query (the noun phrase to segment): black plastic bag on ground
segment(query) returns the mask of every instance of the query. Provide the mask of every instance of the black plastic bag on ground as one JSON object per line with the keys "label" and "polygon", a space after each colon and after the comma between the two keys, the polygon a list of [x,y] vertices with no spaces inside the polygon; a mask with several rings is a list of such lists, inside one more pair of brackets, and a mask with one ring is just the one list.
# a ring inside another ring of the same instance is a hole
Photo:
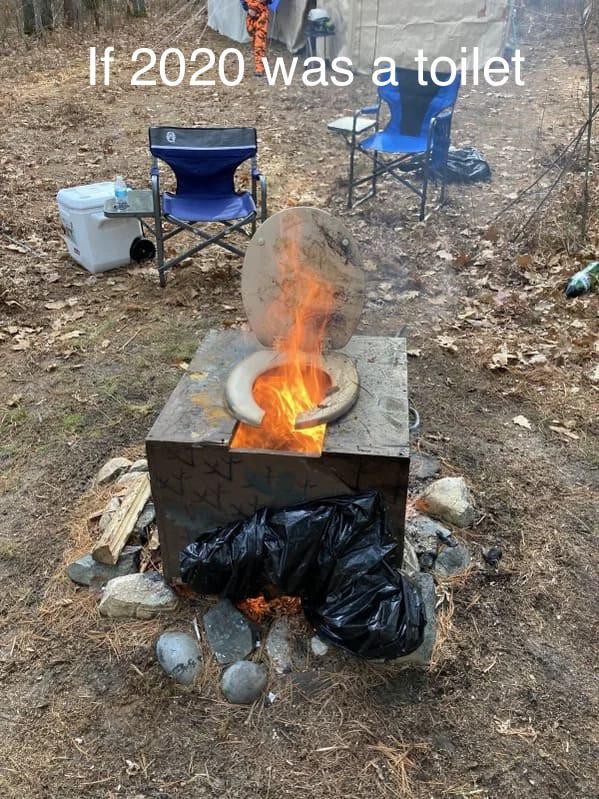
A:
{"label": "black plastic bag on ground", "polygon": [[491,176],[491,169],[479,151],[472,147],[467,147],[461,148],[449,147],[446,171],[446,178],[448,183],[467,183],[490,180]]}
{"label": "black plastic bag on ground", "polygon": [[396,658],[410,653],[421,645],[426,618],[418,589],[398,571],[397,545],[388,528],[384,502],[376,491],[358,495],[319,500],[280,510],[261,509],[250,518],[201,535],[181,553],[181,574],[184,582],[198,593],[223,595],[233,600],[252,598],[275,590],[281,594],[300,597],[305,614],[321,636],[356,655],[366,658]]}

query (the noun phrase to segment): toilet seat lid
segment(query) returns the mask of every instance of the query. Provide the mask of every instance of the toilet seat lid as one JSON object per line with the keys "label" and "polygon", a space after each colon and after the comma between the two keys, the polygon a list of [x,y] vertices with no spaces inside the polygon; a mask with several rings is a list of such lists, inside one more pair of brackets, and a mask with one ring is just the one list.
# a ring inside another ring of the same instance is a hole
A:
{"label": "toilet seat lid", "polygon": [[[334,286],[334,310],[328,317],[325,327],[324,349],[339,349],[346,345],[357,327],[364,303],[365,279],[357,246],[352,236],[340,221],[320,208],[296,207],[278,212],[263,223],[252,238],[245,255],[241,283],[242,299],[250,326],[262,345],[269,347],[287,334],[293,322],[295,302],[302,292],[302,269],[308,269]],[[298,283],[297,291],[282,291],[285,280],[293,280]],[[314,308],[314,314],[318,317],[318,308]]]}

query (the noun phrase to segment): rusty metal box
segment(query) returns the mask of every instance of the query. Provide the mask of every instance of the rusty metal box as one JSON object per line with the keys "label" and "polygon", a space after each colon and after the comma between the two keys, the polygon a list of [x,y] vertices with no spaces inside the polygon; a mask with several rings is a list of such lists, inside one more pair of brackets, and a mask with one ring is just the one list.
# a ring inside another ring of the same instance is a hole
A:
{"label": "rusty metal box", "polygon": [[354,336],[343,351],[355,360],[361,385],[358,401],[347,415],[328,426],[321,457],[267,452],[242,452],[228,449],[236,421],[227,410],[224,398],[225,381],[235,363],[261,346],[252,335],[234,331],[210,331],[200,345],[186,375],[182,378],[147,436],[146,447],[165,575],[172,583],[179,578],[179,552],[201,532],[249,516],[261,506],[282,507],[309,500],[376,489],[385,497],[394,534],[402,544],[409,465],[409,436],[406,351],[403,338]]}

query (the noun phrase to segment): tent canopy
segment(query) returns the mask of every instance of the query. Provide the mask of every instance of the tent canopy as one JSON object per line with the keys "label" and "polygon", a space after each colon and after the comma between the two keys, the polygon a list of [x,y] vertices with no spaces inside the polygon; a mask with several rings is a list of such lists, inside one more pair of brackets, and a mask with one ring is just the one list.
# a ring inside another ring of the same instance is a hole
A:
{"label": "tent canopy", "polygon": [[[283,42],[292,53],[304,45],[303,27],[309,9],[317,6],[328,12],[336,27],[336,35],[327,40],[326,57],[344,56],[350,57],[354,70],[369,73],[376,57],[393,57],[398,67],[415,68],[415,58],[421,48],[429,61],[441,56],[449,57],[459,64],[464,55],[462,48],[466,48],[470,57],[473,47],[479,47],[480,64],[489,58],[499,55],[504,43],[511,0],[419,0],[418,4],[410,0],[319,0],[318,4],[311,0],[280,0],[271,34],[273,38]],[[248,41],[245,26],[245,14],[238,0],[208,0],[208,22],[211,27],[228,37],[240,42]]]}

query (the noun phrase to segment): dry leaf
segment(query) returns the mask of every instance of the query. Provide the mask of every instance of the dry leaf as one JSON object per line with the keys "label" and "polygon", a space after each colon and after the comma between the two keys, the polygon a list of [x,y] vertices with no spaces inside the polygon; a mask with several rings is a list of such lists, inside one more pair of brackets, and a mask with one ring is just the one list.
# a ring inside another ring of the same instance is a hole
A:
{"label": "dry leaf", "polygon": [[455,339],[448,336],[443,335],[439,335],[435,339],[439,345],[443,348],[456,353],[458,352],[458,348],[455,343]]}
{"label": "dry leaf", "polygon": [[506,349],[504,349],[499,352],[493,354],[490,361],[487,365],[490,370],[498,370],[507,368],[508,364],[509,356]]}
{"label": "dry leaf", "polygon": [[575,433],[565,427],[557,425],[549,425],[549,429],[553,431],[561,434],[570,438],[574,440],[579,440],[580,437]]}
{"label": "dry leaf", "polygon": [[533,430],[529,421],[526,417],[522,415],[518,415],[512,419],[512,423],[529,430]]}

